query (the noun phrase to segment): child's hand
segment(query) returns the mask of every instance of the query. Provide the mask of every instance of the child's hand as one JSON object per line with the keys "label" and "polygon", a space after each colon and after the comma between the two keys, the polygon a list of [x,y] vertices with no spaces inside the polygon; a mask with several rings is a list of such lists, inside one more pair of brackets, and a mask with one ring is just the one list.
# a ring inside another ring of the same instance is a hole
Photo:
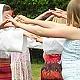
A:
{"label": "child's hand", "polygon": [[13,19],[13,17],[11,17],[8,13],[5,17],[7,18],[5,19]]}
{"label": "child's hand", "polygon": [[19,22],[29,24],[32,19],[30,19],[22,15],[17,15],[15,18],[16,21]]}
{"label": "child's hand", "polygon": [[25,19],[26,17],[22,15],[17,15],[14,19],[18,22],[25,23]]}
{"label": "child's hand", "polygon": [[1,23],[0,22],[0,27],[1,29],[6,28],[4,25],[9,22],[7,19],[6,20]]}
{"label": "child's hand", "polygon": [[52,12],[53,14],[54,15],[59,18],[63,18],[67,19],[67,12],[57,8],[56,9],[55,7],[56,11]]}
{"label": "child's hand", "polygon": [[43,40],[43,37],[37,36],[36,41],[41,42],[42,44]]}
{"label": "child's hand", "polygon": [[53,14],[51,13],[55,11],[53,10],[49,10],[43,13],[44,17],[49,17],[49,16]]}
{"label": "child's hand", "polygon": [[7,20],[9,21],[7,22],[12,22],[12,24],[16,27],[18,22],[14,19],[12,18]]}
{"label": "child's hand", "polygon": [[62,16],[61,12],[55,11],[54,10],[53,15],[60,18]]}
{"label": "child's hand", "polygon": [[22,15],[18,15],[13,19],[18,20],[23,19],[23,21],[26,17]]}

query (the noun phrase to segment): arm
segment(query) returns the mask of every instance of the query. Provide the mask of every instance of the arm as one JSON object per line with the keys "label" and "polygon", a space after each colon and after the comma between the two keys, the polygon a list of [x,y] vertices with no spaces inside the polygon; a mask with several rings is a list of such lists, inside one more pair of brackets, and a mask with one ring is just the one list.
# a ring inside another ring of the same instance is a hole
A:
{"label": "arm", "polygon": [[37,39],[38,37],[38,36],[25,30],[24,29],[23,33],[25,36],[30,38]]}
{"label": "arm", "polygon": [[9,21],[6,20],[0,23],[0,27],[1,29],[5,27],[3,26]]}
{"label": "arm", "polygon": [[59,18],[62,18],[67,19],[67,12],[62,10],[63,11],[57,11],[59,10],[53,12],[51,13]]}
{"label": "arm", "polygon": [[37,36],[36,41],[42,43],[43,43],[43,37]]}
{"label": "arm", "polygon": [[43,49],[43,44],[39,42],[36,42],[36,40],[32,38],[27,38],[27,47],[29,48],[42,49]]}
{"label": "arm", "polygon": [[[55,10],[51,10],[47,11],[43,13],[34,19],[38,20],[42,20],[47,18],[53,14],[51,13]],[[26,17],[22,15],[19,15],[15,17],[15,20],[24,22],[25,24],[26,22]]]}
{"label": "arm", "polygon": [[[17,15],[14,19],[18,22],[27,24],[26,21],[27,17],[20,15],[18,17]],[[53,15],[49,16],[45,21],[49,21],[53,19],[52,18],[55,16]],[[36,20],[41,19],[37,17],[37,18],[34,19]],[[31,25],[35,25],[33,24],[28,24]],[[44,14],[41,15],[40,14],[40,18],[42,15]],[[48,25],[47,28],[49,28]],[[46,15],[44,15],[44,16],[45,16]]]}
{"label": "arm", "polygon": [[12,26],[10,27],[14,27],[14,26],[10,21],[9,23],[7,19],[12,19],[14,18],[10,16],[12,15],[6,14],[6,15],[1,24],[2,28],[6,28]]}
{"label": "arm", "polygon": [[[80,39],[80,29],[75,27],[69,26],[67,26],[63,24],[56,24],[55,27],[53,28],[45,28],[38,26],[30,26],[26,24],[20,23],[14,20],[10,20],[14,25],[21,28],[33,33],[37,35],[43,36],[46,37],[60,37],[58,38],[62,37],[60,38],[74,39]],[[46,22],[48,21],[39,21],[39,20],[35,22],[35,21],[36,20],[31,20],[33,21],[32,24],[34,21],[34,23],[38,22],[36,23],[42,25],[43,24],[44,26],[55,26],[53,25],[51,23],[51,25]],[[56,26],[65,26],[63,27],[59,27],[57,28]],[[36,28],[35,29],[35,27],[36,27]]]}
{"label": "arm", "polygon": [[[45,28],[46,27],[46,28],[53,28],[54,22],[51,22],[51,21],[47,21],[47,24],[46,24],[46,22],[43,21],[41,22],[40,22],[41,20],[36,20],[36,19],[35,20],[34,19],[32,20],[32,19],[30,19],[28,20],[28,18],[24,16],[20,15],[14,18],[14,20],[16,20],[18,22],[27,24],[28,23],[28,24],[35,24],[35,25],[38,25],[41,26]],[[23,20],[22,17],[25,19]],[[50,26],[47,26],[50,25]],[[26,20],[24,21],[24,20]],[[49,24],[47,25],[47,24]],[[29,21],[29,22],[28,21]],[[25,22],[26,22],[26,23]],[[38,22],[38,23],[37,23]],[[46,25],[46,26],[45,26]]]}
{"label": "arm", "polygon": [[38,20],[42,20],[47,18],[52,15],[53,10],[48,10],[50,11],[47,11],[43,13],[34,19]]}
{"label": "arm", "polygon": [[[51,10],[49,11],[48,11],[40,15],[38,19],[38,17],[34,19],[36,20],[34,21],[37,23],[32,23],[33,24],[39,25],[40,24],[36,24],[38,23],[36,22],[39,18],[40,20],[40,16],[42,19],[42,15],[44,18],[45,16],[49,16],[45,21],[49,21],[50,20],[55,16],[51,14],[54,14],[52,13],[56,14],[57,17],[61,17],[62,14],[60,12],[56,12],[56,11]],[[22,15],[18,15],[15,19],[17,21],[22,23],[26,23],[27,25],[27,17],[26,17]],[[48,28],[52,28],[52,26],[46,26],[48,25],[45,26],[41,25],[40,26]],[[52,24],[53,25],[55,23],[51,22],[49,22],[47,23],[51,25]],[[30,23],[31,25],[31,21]],[[52,16],[50,16],[50,15],[51,15]],[[32,20],[32,22],[33,22],[33,21]],[[44,23],[45,23],[46,22],[44,22]]]}
{"label": "arm", "polygon": [[54,15],[52,15],[48,17],[45,21],[51,21],[54,17]]}
{"label": "arm", "polygon": [[[42,39],[41,39],[36,35],[31,33],[24,30],[24,35],[27,36],[27,47],[30,48],[43,49],[43,44],[41,43]],[[37,41],[39,42],[36,42]]]}
{"label": "arm", "polygon": [[[59,28],[59,24],[60,26],[60,27],[64,25],[65,26],[67,25],[65,24],[60,25],[60,24],[55,22],[49,21],[45,20],[47,21],[35,20],[27,18],[26,20],[26,24],[33,24],[38,25],[44,28],[55,28],[53,27]],[[50,18],[54,16],[52,14],[52,16]]]}
{"label": "arm", "polygon": [[42,43],[43,41],[43,37],[38,36],[29,32],[25,30],[24,30],[23,34],[27,37],[35,39],[36,41]]}
{"label": "arm", "polygon": [[[23,16],[25,20],[26,24],[33,24],[38,25],[45,28],[51,28],[56,27],[52,25],[58,24],[56,23],[51,21],[47,21],[35,20],[37,19],[33,20],[35,19],[30,19],[24,16]],[[20,22],[21,20],[22,15],[19,15],[18,18],[20,18]],[[23,21],[22,23],[24,23]],[[19,22],[19,21],[18,20],[18,22]],[[54,23],[55,23],[56,24],[54,24]],[[49,26],[48,27],[48,25],[49,25]]]}
{"label": "arm", "polygon": [[44,38],[43,41],[43,51],[45,51],[47,53],[51,54],[52,52],[52,54],[56,52],[60,54],[61,54],[61,53],[63,49],[63,45],[65,41],[65,39],[59,38]]}

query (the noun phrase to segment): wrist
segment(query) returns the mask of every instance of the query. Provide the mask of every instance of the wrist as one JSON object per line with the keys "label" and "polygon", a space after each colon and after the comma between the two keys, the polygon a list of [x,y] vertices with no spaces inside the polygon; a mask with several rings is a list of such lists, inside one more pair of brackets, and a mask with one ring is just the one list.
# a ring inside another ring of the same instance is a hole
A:
{"label": "wrist", "polygon": [[29,19],[29,23],[33,23],[34,20],[33,19]]}
{"label": "wrist", "polygon": [[36,22],[37,20],[30,19],[29,23],[32,24],[36,24]]}
{"label": "wrist", "polygon": [[32,19],[25,20],[25,23],[28,24],[33,24],[34,19],[33,21],[33,19]]}

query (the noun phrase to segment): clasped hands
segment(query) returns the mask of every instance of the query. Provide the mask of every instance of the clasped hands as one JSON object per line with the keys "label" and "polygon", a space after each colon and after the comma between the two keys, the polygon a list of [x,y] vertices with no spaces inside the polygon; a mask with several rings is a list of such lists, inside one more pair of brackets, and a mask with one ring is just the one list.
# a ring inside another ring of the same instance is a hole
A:
{"label": "clasped hands", "polygon": [[[6,18],[5,23],[12,22],[14,26],[17,26],[17,23],[21,23],[30,24],[30,21],[31,23],[33,19],[28,18],[22,15],[18,15],[14,18],[13,19],[10,15],[6,15]],[[56,16],[60,18],[60,17],[63,18],[67,18],[66,15],[67,17],[66,11],[60,10],[61,9],[56,9],[56,11],[52,10],[46,11],[45,13],[46,15],[49,14],[50,11],[50,15],[52,12],[52,15]]]}
{"label": "clasped hands", "polygon": [[12,23],[15,27],[17,24],[18,23],[24,23],[29,24],[29,20],[32,20],[22,15],[18,15],[14,18],[9,15],[6,15],[6,17],[5,24],[9,22],[13,22]]}

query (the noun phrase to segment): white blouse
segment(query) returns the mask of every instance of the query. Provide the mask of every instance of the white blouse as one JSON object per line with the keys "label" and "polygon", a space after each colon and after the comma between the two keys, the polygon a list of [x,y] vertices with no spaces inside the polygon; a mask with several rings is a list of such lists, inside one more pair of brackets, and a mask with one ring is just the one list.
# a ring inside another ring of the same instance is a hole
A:
{"label": "white blouse", "polygon": [[24,47],[33,48],[43,49],[42,43],[38,42],[36,42],[36,40],[32,38],[29,38],[25,36],[23,36],[23,31],[25,31],[19,28],[14,29],[16,28],[6,28],[8,29],[4,29],[0,30],[0,43],[1,47],[0,45],[0,50],[9,51],[17,51],[21,52],[26,48]]}
{"label": "white blouse", "polygon": [[50,54],[57,53],[61,54],[63,49],[63,45],[65,41],[65,39],[59,38],[44,38],[43,41],[43,47],[44,53]]}

